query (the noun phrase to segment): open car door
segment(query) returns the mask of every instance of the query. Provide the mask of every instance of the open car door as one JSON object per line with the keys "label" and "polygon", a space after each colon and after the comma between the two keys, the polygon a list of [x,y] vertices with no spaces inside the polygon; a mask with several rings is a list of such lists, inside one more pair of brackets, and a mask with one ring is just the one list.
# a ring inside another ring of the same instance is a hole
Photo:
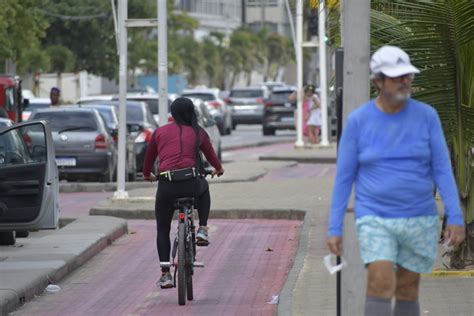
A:
{"label": "open car door", "polygon": [[58,201],[59,191],[58,174],[51,132],[46,122],[42,121],[36,121],[19,124],[11,127],[0,129],[0,245],[15,244],[15,231],[24,231],[57,228],[59,219],[59,210]]}

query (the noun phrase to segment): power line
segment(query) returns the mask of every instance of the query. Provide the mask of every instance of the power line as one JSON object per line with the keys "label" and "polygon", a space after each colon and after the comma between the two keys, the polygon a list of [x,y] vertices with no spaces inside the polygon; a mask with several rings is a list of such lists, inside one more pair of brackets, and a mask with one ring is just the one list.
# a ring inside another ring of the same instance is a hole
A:
{"label": "power line", "polygon": [[59,19],[66,20],[89,20],[99,18],[105,18],[109,15],[106,13],[102,13],[94,15],[75,16],[58,14],[42,9],[36,8],[36,10],[46,15],[54,17]]}

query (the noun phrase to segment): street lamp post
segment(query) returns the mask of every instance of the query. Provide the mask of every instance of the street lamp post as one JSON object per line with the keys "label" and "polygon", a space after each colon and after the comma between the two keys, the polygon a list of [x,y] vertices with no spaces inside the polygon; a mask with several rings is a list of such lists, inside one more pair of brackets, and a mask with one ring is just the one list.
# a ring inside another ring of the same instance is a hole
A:
{"label": "street lamp post", "polygon": [[304,147],[303,134],[303,128],[302,124],[303,118],[303,77],[303,57],[302,53],[303,31],[303,0],[298,0],[296,7],[296,52],[297,74],[297,112],[296,119],[297,139],[295,143],[295,147]]}

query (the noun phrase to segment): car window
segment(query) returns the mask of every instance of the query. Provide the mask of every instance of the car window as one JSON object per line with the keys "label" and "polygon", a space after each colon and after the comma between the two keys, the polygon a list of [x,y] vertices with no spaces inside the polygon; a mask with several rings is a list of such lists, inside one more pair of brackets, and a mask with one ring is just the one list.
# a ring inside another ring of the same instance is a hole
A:
{"label": "car window", "polygon": [[46,150],[45,133],[42,124],[37,124],[11,130],[0,134],[0,167],[12,165],[36,163],[37,162],[46,161],[46,156],[47,152]]}
{"label": "car window", "polygon": [[144,115],[142,106],[138,105],[127,105],[126,113],[127,117],[127,123],[131,123],[142,122],[144,121]]}
{"label": "car window", "polygon": [[256,98],[263,97],[263,90],[232,90],[230,94],[230,97],[235,98]]}
{"label": "car window", "polygon": [[39,112],[35,113],[34,118],[35,120],[39,119],[49,121],[51,128],[51,130],[57,132],[66,130],[89,131],[94,131],[98,129],[97,123],[93,112],[65,111],[59,111],[57,112]]}
{"label": "car window", "polygon": [[117,122],[115,118],[111,109],[100,107],[101,108],[96,108],[99,112],[99,113],[102,117],[106,123],[107,126],[111,126],[116,124]]}
{"label": "car window", "polygon": [[204,101],[210,101],[215,100],[215,98],[213,94],[207,93],[185,93],[181,95],[184,97],[191,98],[195,98],[200,99]]}
{"label": "car window", "polygon": [[271,95],[270,99],[275,100],[283,100],[287,101],[289,96],[290,95],[291,95],[293,91],[289,90],[284,90],[286,91],[273,91],[273,93]]}

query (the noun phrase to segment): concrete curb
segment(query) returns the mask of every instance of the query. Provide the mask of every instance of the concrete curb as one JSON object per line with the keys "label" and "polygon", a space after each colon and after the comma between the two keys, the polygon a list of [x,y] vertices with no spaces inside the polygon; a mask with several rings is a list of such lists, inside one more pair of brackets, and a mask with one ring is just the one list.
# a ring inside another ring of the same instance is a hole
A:
{"label": "concrete curb", "polygon": [[[100,236],[93,242],[84,246],[77,254],[71,248],[71,252],[60,259],[45,261],[39,261],[30,263],[31,266],[41,266],[41,268],[31,269],[28,272],[31,279],[18,281],[15,285],[10,288],[0,288],[0,315],[7,315],[29,300],[42,293],[48,285],[57,282],[78,268],[117,239],[128,232],[127,222],[120,219],[104,219],[108,222],[108,226],[104,228],[102,232],[93,234],[95,237]],[[63,238],[69,234],[74,236],[79,231],[81,231],[81,226],[88,227],[93,225],[84,224],[85,219],[81,218],[68,225],[56,234],[43,237],[46,239],[51,236],[54,238]],[[0,268],[8,269],[17,261],[9,262],[0,262]],[[82,240],[78,242],[88,243],[88,240]],[[19,266],[14,269],[21,269]],[[39,241],[40,246],[42,241]]]}
{"label": "concrete curb", "polygon": [[300,163],[315,163],[328,164],[332,164],[336,163],[336,158],[334,157],[306,157],[284,156],[261,156],[260,155],[259,160],[264,161],[294,161]]}
{"label": "concrete curb", "polygon": [[[306,210],[290,209],[283,209],[279,210],[273,209],[214,209],[210,212],[209,219],[272,219],[299,220],[304,221],[306,213]],[[137,208],[132,211],[125,207],[115,207],[111,208],[101,207],[93,207],[90,211],[90,216],[111,216],[129,220],[130,219],[155,219],[155,212],[145,207]]]}
{"label": "concrete curb", "polygon": [[243,149],[248,148],[265,146],[269,145],[280,144],[291,142],[292,141],[286,140],[276,140],[274,141],[268,140],[264,141],[262,141],[253,143],[234,145],[222,145],[221,149],[224,150],[231,151]]}
{"label": "concrete curb", "polygon": [[[279,302],[276,313],[278,315],[291,315],[293,310],[293,298],[294,290],[296,287],[299,275],[303,267],[306,255],[307,255],[308,241],[310,223],[309,225],[309,219],[305,216],[302,227],[300,231],[298,245],[293,263],[287,277],[282,290],[280,294]],[[305,211],[305,215],[310,214]]]}

